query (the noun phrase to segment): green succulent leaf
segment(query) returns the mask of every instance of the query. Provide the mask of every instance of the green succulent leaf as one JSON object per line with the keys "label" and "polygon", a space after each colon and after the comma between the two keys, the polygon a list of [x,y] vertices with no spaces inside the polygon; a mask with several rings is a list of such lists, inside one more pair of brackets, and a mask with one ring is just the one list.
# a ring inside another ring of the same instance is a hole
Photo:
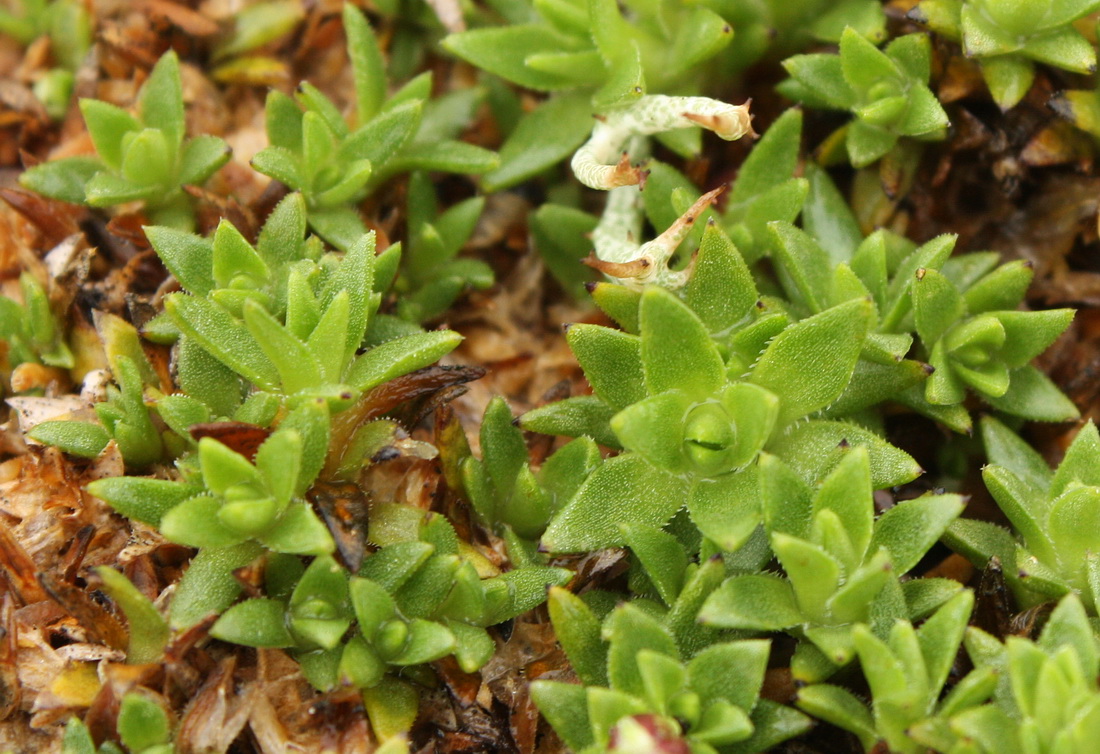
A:
{"label": "green succulent leaf", "polygon": [[19,178],[20,184],[26,188],[49,197],[74,204],[80,204],[86,201],[86,187],[93,177],[103,170],[105,164],[97,157],[70,157],[39,164],[22,173]]}
{"label": "green succulent leaf", "polygon": [[699,620],[708,625],[768,631],[782,630],[801,623],[803,619],[792,587],[786,580],[763,574],[754,574],[731,577],[707,600],[699,614]]}
{"label": "green succulent leaf", "polygon": [[249,330],[221,306],[207,299],[181,294],[174,294],[165,300],[166,310],[180,329],[223,363],[252,382],[265,389],[275,389],[279,383],[278,371]]}
{"label": "green succulent leaf", "polygon": [[557,635],[574,669],[587,686],[607,685],[607,644],[601,636],[600,622],[585,603],[578,597],[560,587],[549,589],[547,601],[549,612]]}
{"label": "green succulent leaf", "polygon": [[103,427],[93,423],[67,420],[55,420],[38,423],[27,435],[28,438],[37,442],[57,447],[67,453],[87,458],[94,458],[102,452],[112,438],[110,433]]}
{"label": "green succulent leaf", "polygon": [[189,628],[211,614],[220,614],[234,602],[243,590],[240,582],[232,575],[234,571],[247,565],[261,555],[263,549],[257,544],[250,541],[238,545],[222,548],[203,548],[193,559],[177,588],[170,607],[169,622],[173,629]]}
{"label": "green succulent leaf", "polygon": [[165,749],[171,751],[171,729],[168,715],[162,706],[144,693],[135,691],[124,695],[119,706],[117,729],[122,742],[130,751],[157,754],[164,754]]}
{"label": "green succulent leaf", "polygon": [[295,642],[285,624],[286,606],[282,602],[266,598],[254,598],[235,605],[225,612],[211,628],[210,632],[213,637],[237,644],[256,647],[277,648],[294,646]]}
{"label": "green succulent leaf", "polygon": [[881,547],[889,551],[894,567],[901,573],[908,572],[937,540],[962,510],[964,503],[962,496],[948,494],[927,496],[896,505],[881,516],[876,523],[869,547],[872,552]]}
{"label": "green succulent leaf", "polygon": [[551,724],[563,741],[575,751],[581,751],[594,744],[594,739],[587,706],[587,689],[583,686],[575,684],[544,680],[536,680],[531,685],[531,695],[541,713]]}
{"label": "green succulent leaf", "polygon": [[858,300],[848,302],[801,321],[787,328],[770,343],[753,369],[750,380],[781,397],[778,422],[780,427],[826,406],[841,395],[852,375],[872,316],[873,306],[869,301]]}
{"label": "green succulent leaf", "polygon": [[501,147],[499,166],[484,174],[481,179],[482,189],[493,192],[508,188],[540,173],[572,154],[586,139],[592,128],[590,99],[582,94],[571,95],[567,94],[548,99],[523,117]]}
{"label": "green succulent leaf", "polygon": [[160,659],[169,640],[169,626],[149,599],[136,588],[128,578],[112,568],[101,566],[95,571],[103,581],[104,589],[126,614],[130,634],[127,655],[128,662],[135,664],[154,662]]}
{"label": "green succulent leaf", "polygon": [[646,389],[651,396],[670,390],[680,390],[689,397],[702,398],[714,393],[725,381],[725,368],[717,349],[699,318],[672,294],[663,288],[651,287],[643,293],[640,311],[641,343],[641,361]]}
{"label": "green succulent leaf", "polygon": [[618,608],[613,612],[604,629],[604,634],[610,643],[608,654],[608,678],[612,688],[637,696],[643,696],[645,692],[643,677],[640,671],[638,659],[639,652],[650,651],[676,659],[679,653],[672,636],[659,621],[633,605],[627,604]]}
{"label": "green succulent leaf", "polygon": [[865,705],[849,691],[841,687],[827,684],[816,684],[800,690],[796,702],[799,708],[817,717],[855,734],[866,749],[872,748],[878,737],[873,718]]}
{"label": "green succulent leaf", "polygon": [[642,342],[640,338],[610,328],[594,325],[577,324],[570,326],[566,333],[566,340],[585,373],[594,393],[615,409],[623,409],[645,398],[644,376],[642,358]]}
{"label": "green succulent leaf", "polygon": [[869,430],[847,422],[831,421],[811,421],[794,427],[769,445],[769,452],[781,458],[807,480],[819,480],[837,465],[851,446],[865,446],[870,460],[872,489],[881,489],[902,484],[916,478],[923,471],[910,456]]}
{"label": "green succulent leaf", "polygon": [[461,342],[462,336],[453,331],[445,330],[403,336],[374,347],[354,361],[345,377],[346,382],[361,391],[366,391],[392,379],[432,364],[451,351]]}
{"label": "green succulent leaf", "polygon": [[543,546],[553,552],[588,550],[620,544],[623,540],[618,524],[661,526],[681,507],[685,484],[682,480],[652,466],[639,456],[627,454],[606,461],[586,480],[577,493],[551,521],[542,539]]}

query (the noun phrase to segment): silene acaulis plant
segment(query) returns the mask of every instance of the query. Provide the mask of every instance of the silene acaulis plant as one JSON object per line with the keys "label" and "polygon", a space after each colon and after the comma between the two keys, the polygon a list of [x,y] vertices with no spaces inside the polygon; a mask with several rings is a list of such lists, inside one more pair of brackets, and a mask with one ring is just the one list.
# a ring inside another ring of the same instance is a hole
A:
{"label": "silene acaulis plant", "polygon": [[752,754],[756,752],[1074,754],[1092,751],[1100,734],[1100,436],[1096,428],[1094,223],[1100,104],[1094,82],[1097,0],[975,0],[647,3],[639,0],[317,3],[259,0],[241,5],[18,0],[0,12],[0,159],[8,172],[0,215],[0,420],[0,749],[88,754],[282,751]]}

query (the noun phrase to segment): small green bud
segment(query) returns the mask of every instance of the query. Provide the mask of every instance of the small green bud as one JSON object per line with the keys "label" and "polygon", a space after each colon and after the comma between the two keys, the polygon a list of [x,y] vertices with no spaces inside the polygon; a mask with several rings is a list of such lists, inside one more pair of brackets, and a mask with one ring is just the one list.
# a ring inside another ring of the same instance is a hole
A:
{"label": "small green bud", "polygon": [[902,94],[901,88],[896,80],[882,80],[872,85],[868,91],[868,100],[873,101],[897,96]]}
{"label": "small green bud", "polygon": [[669,713],[679,720],[683,720],[690,726],[695,725],[698,721],[701,714],[702,704],[699,694],[693,691],[685,691],[671,698],[669,705]]}
{"label": "small green bud", "polygon": [[684,439],[684,448],[690,460],[701,474],[714,474],[729,468],[731,449],[736,445],[737,433],[735,424],[723,407],[718,402],[710,402],[696,406],[690,410],[685,420]]}
{"label": "small green bud", "polygon": [[228,528],[240,534],[253,535],[263,532],[273,524],[279,512],[277,503],[273,498],[267,497],[258,499],[252,497],[233,502],[225,502],[218,511],[218,519]]}
{"label": "small green bud", "polygon": [[392,619],[380,625],[375,635],[374,643],[380,654],[387,659],[399,655],[404,649],[407,643],[409,632],[408,625],[401,619]]}
{"label": "small green bud", "polygon": [[326,600],[319,598],[314,598],[305,601],[294,607],[294,617],[298,619],[331,620],[335,619],[339,617],[339,611],[333,604]]}

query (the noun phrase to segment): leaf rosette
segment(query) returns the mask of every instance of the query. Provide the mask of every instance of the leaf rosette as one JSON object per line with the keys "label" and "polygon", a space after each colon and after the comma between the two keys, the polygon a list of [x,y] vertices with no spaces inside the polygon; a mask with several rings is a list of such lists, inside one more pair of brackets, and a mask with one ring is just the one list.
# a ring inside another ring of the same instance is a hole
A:
{"label": "leaf rosette", "polygon": [[611,421],[611,427],[626,449],[637,451],[657,467],[676,473],[689,473],[705,477],[718,476],[744,467],[756,457],[774,428],[779,411],[779,399],[768,390],[749,383],[734,383],[702,398],[677,389],[651,396],[619,412]]}

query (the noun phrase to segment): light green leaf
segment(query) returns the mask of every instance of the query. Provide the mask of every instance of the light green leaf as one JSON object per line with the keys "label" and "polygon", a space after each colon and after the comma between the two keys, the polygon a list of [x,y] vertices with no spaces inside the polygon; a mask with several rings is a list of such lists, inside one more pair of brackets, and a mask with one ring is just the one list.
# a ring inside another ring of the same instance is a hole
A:
{"label": "light green leaf", "polygon": [[672,636],[658,620],[634,605],[627,603],[616,609],[606,623],[603,631],[604,637],[610,640],[608,656],[608,678],[612,688],[640,697],[645,695],[643,679],[638,666],[638,653],[646,649],[678,660],[679,652]]}
{"label": "light green leaf", "polygon": [[873,433],[854,424],[831,421],[812,421],[794,427],[780,438],[769,445],[769,451],[780,457],[806,480],[820,479],[839,463],[849,447],[859,445],[866,446],[870,460],[872,489],[881,489],[902,484],[917,477],[923,471],[910,456]]}
{"label": "light green leaf", "polygon": [[318,388],[322,384],[321,365],[305,343],[294,336],[259,304],[251,300],[245,303],[244,318],[247,328],[266,356],[279,372],[283,390],[287,395]]}
{"label": "light green leaf", "polygon": [[344,381],[360,390],[365,391],[394,378],[433,364],[456,347],[463,337],[454,331],[445,330],[403,336],[374,347],[354,361]]}
{"label": "light green leaf", "polygon": [[685,301],[712,333],[722,333],[743,320],[752,312],[759,297],[750,272],[739,252],[723,231],[716,225],[707,224],[695,261],[693,274],[685,289]]}
{"label": "light green leaf", "polygon": [[126,617],[129,629],[129,641],[127,651],[127,661],[132,664],[141,664],[155,662],[161,658],[169,639],[169,627],[151,601],[141,592],[121,573],[107,566],[96,567],[96,572],[103,581],[103,588],[122,610]]}
{"label": "light green leaf", "polygon": [[767,389],[781,397],[779,425],[782,426],[826,406],[842,394],[853,373],[873,312],[871,301],[855,300],[840,305],[790,326],[772,340],[753,369],[750,381]]}
{"label": "light green leaf", "polygon": [[764,640],[753,640],[714,644],[696,655],[687,665],[689,687],[701,696],[704,703],[711,700],[722,699],[744,710],[751,710],[757,701],[757,696],[763,683],[769,655],[769,642]]}
{"label": "light green leaf", "polygon": [[878,737],[872,716],[868,708],[850,692],[840,687],[827,684],[815,684],[799,690],[796,702],[798,707],[814,716],[855,734],[866,749],[870,751]]}
{"label": "light green leaf", "polygon": [[697,481],[693,487],[687,502],[687,507],[693,523],[697,526],[704,536],[718,544],[722,550],[729,552],[736,551],[747,541],[761,520],[760,505],[758,500],[756,466],[751,466],[740,472]]}
{"label": "light green leaf", "polygon": [[650,287],[643,293],[640,311],[641,343],[641,358],[646,388],[651,396],[668,390],[677,389],[694,398],[702,399],[714,393],[725,381],[725,368],[722,360],[704,325],[691,310],[671,293],[662,288]]}
{"label": "light green leaf", "polygon": [[258,544],[251,541],[224,548],[204,548],[196,555],[179,583],[171,603],[170,612],[170,624],[174,630],[190,628],[211,613],[221,613],[236,600],[242,589],[240,582],[233,576],[233,571],[247,565],[260,556],[264,549]]}
{"label": "light green leaf", "polygon": [[276,552],[310,555],[318,555],[330,553],[336,548],[328,528],[305,502],[291,502],[275,524],[259,538],[265,546]]}
{"label": "light green leaf", "polygon": [[520,426],[527,430],[547,434],[574,437],[588,436],[600,444],[615,448],[621,447],[619,441],[611,429],[609,422],[616,411],[597,396],[579,396],[558,401],[529,411],[520,417]]}
{"label": "light green leaf", "polygon": [[555,731],[568,746],[575,751],[582,751],[594,743],[593,735],[588,713],[586,687],[577,684],[543,680],[537,680],[532,683],[530,693],[541,713],[551,724]]}
{"label": "light green leaf", "polygon": [[790,583],[774,576],[755,574],[731,577],[707,600],[699,614],[699,620],[707,625],[768,631],[782,630],[801,623],[803,618]]}
{"label": "light green leaf", "polygon": [[874,532],[868,550],[873,552],[882,546],[888,550],[893,564],[898,573],[907,573],[937,540],[963,509],[964,501],[961,496],[952,494],[926,496],[900,503],[883,514],[875,524]]}
{"label": "light green leaf", "polygon": [[19,185],[48,197],[75,204],[83,204],[86,200],[86,185],[105,168],[104,163],[97,157],[69,157],[40,164],[24,171],[19,177]]}
{"label": "light green leaf", "polygon": [[79,103],[80,110],[98,155],[108,167],[117,170],[121,167],[123,155],[122,144],[124,135],[129,132],[141,130],[142,125],[135,117],[125,110],[102,100],[82,98]]}
{"label": "light green leaf", "polygon": [[170,742],[171,732],[168,716],[162,705],[141,691],[131,691],[124,695],[119,706],[117,729],[122,742],[131,752],[147,752],[151,754],[170,754],[175,748]]}
{"label": "light green leaf", "polygon": [[345,32],[348,38],[347,49],[351,61],[355,85],[357,120],[360,125],[366,123],[378,113],[386,94],[385,63],[376,38],[364,15],[354,5],[345,5],[343,11],[343,21]]}
{"label": "light green leaf", "polygon": [[220,361],[260,387],[269,390],[276,388],[279,383],[278,371],[248,329],[222,307],[212,301],[183,294],[173,294],[165,299],[166,310],[180,329],[188,336],[194,339]]}
{"label": "light green leaf", "polygon": [[157,62],[143,85],[138,97],[139,112],[142,123],[163,133],[169,147],[174,151],[182,143],[185,129],[185,118],[182,88],[178,58],[174,50],[169,50]]}
{"label": "light green leaf", "polygon": [[824,169],[809,161],[805,167],[805,176],[809,182],[809,190],[803,210],[803,224],[806,231],[828,252],[833,265],[851,260],[854,252],[863,239],[863,234],[847,201]]}
{"label": "light green leaf", "polygon": [[832,278],[832,267],[827,253],[810,235],[788,223],[775,222],[768,225],[772,240],[772,252],[779,265],[778,271],[782,282],[790,297],[798,301],[815,314],[823,311],[831,300]]}
{"label": "light green leaf", "polygon": [[695,465],[686,450],[684,432],[689,410],[695,402],[681,390],[670,390],[639,401],[617,413],[611,420],[612,429],[624,448],[639,453],[656,467],[675,473],[691,471]]}
{"label": "light green leaf", "polygon": [[607,685],[607,643],[602,639],[600,622],[585,603],[580,598],[560,587],[549,589],[547,604],[556,635],[578,676],[588,686]]}
{"label": "light green leaf", "polygon": [[624,525],[622,528],[624,541],[638,559],[666,605],[672,605],[682,589],[688,564],[688,556],[682,544],[672,535],[660,530],[646,527]]}
{"label": "light green leaf", "polygon": [[777,532],[771,535],[772,549],[787,575],[793,589],[800,610],[808,621],[821,622],[827,619],[825,603],[837,588],[841,574],[841,563],[822,548],[810,542]]}
{"label": "light green leaf", "polygon": [[1035,74],[1034,63],[1020,55],[1007,54],[984,58],[981,62],[981,71],[996,104],[1004,111],[1013,107],[1021,101],[1031,87]]}
{"label": "light green leaf", "polygon": [[927,672],[928,688],[935,693],[943,687],[953,664],[973,608],[974,602],[974,593],[967,590],[960,592],[921,625],[917,631],[917,635]]}
{"label": "light green leaf", "polygon": [[442,45],[448,51],[482,69],[525,87],[543,91],[550,91],[571,86],[572,82],[560,76],[539,72],[525,65],[524,61],[530,55],[542,52],[552,52],[568,49],[573,45],[568,39],[543,25],[520,25],[478,29],[450,35],[443,40]]}
{"label": "light green leaf", "polygon": [[406,645],[399,655],[388,660],[395,665],[416,665],[434,661],[442,658],[453,652],[456,646],[455,637],[446,627],[433,621],[415,619],[408,622],[409,633]]}
{"label": "light green leaf", "polygon": [[96,480],[88,484],[86,488],[89,493],[104,500],[122,515],[158,527],[162,516],[177,505],[201,492],[201,487],[180,482],[141,477],[125,476]]}
{"label": "light green leaf", "polygon": [[1008,391],[1000,397],[984,395],[984,400],[1000,411],[1026,419],[1037,421],[1065,421],[1078,417],[1079,413],[1076,407],[1047,376],[1031,365],[1011,371]]}
{"label": "light green leaf", "polygon": [[1046,462],[1039,453],[1002,423],[991,416],[983,416],[980,423],[982,439],[987,457],[993,463],[1007,468],[1022,480],[1039,490],[1045,490],[1051,485],[1052,475]]}
{"label": "light green leaf", "polygon": [[566,340],[585,373],[594,393],[615,409],[621,410],[643,399],[646,395],[642,359],[642,341],[637,337],[609,328],[596,325],[579,324],[570,326],[566,332]]}
{"label": "light green leaf", "polygon": [[253,647],[277,648],[294,646],[295,643],[285,624],[286,605],[282,602],[266,598],[256,598],[247,600],[232,607],[224,613],[210,629],[211,635],[222,640]]}
{"label": "light green leaf", "polygon": [[189,140],[184,144],[178,170],[178,182],[182,185],[201,185],[222,166],[227,163],[231,156],[231,150],[222,139],[208,134],[201,134]]}
{"label": "light green leaf", "polygon": [[110,433],[101,425],[88,422],[71,420],[51,420],[38,423],[27,433],[27,437],[35,442],[54,446],[67,453],[86,458],[94,458],[102,452],[112,438]]}
{"label": "light green leaf", "polygon": [[846,110],[854,104],[857,96],[845,79],[840,56],[824,54],[798,55],[786,59],[782,63],[787,72],[808,91],[813,92],[815,102],[810,104],[837,109]]}
{"label": "light green leaf", "polygon": [[416,720],[420,698],[417,689],[410,683],[387,676],[378,684],[362,691],[364,702],[373,732],[379,739],[384,741],[400,734],[406,734]]}
{"label": "light green leaf", "polygon": [[198,495],[178,504],[161,517],[160,530],[164,537],[174,542],[200,548],[224,548],[241,543],[245,537],[230,529],[222,523],[218,516],[222,504],[212,496]]}
{"label": "light green leaf", "polygon": [[660,526],[667,522],[682,504],[686,492],[684,482],[668,473],[654,468],[639,456],[626,454],[608,460],[587,479],[575,496],[551,521],[542,539],[543,546],[553,552],[583,551],[618,545],[623,541],[617,524]]}
{"label": "light green leaf", "polygon": [[1010,369],[1018,368],[1024,366],[1050,346],[1069,325],[1074,315],[1074,311],[1070,309],[1023,312],[1019,311],[1009,311],[997,312],[993,314],[1004,328],[1006,337],[1004,345],[1000,352],[1000,357]]}

